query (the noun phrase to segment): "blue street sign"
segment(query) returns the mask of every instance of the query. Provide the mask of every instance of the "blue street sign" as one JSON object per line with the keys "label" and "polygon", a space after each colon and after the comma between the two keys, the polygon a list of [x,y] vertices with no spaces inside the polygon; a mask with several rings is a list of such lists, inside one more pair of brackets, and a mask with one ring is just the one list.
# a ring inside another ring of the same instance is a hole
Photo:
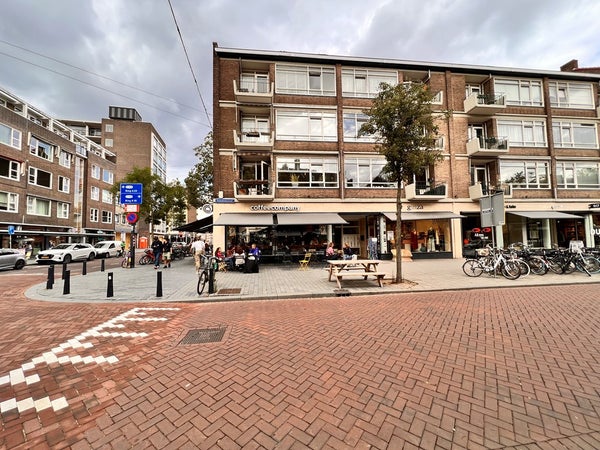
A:
{"label": "blue street sign", "polygon": [[141,204],[142,200],[143,184],[141,183],[120,183],[120,204]]}
{"label": "blue street sign", "polygon": [[9,235],[13,235],[15,231],[15,227],[11,225],[10,224],[7,228],[8,233]]}

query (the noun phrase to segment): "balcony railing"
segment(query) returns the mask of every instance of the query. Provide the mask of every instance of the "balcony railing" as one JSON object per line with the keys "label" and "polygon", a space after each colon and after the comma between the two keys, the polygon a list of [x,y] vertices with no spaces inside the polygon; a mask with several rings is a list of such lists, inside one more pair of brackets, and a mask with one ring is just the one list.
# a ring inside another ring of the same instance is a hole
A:
{"label": "balcony railing", "polygon": [[474,201],[478,201],[480,199],[485,196],[496,194],[501,192],[504,193],[505,198],[509,198],[512,197],[512,186],[503,184],[496,186],[490,186],[477,182],[469,187],[469,198]]}
{"label": "balcony railing", "polygon": [[469,114],[484,115],[493,115],[502,111],[506,108],[504,95],[483,94],[473,93],[464,100],[464,111]]}
{"label": "balcony railing", "polygon": [[256,80],[249,81],[245,80],[241,80],[238,88],[238,81],[233,79],[235,97],[238,102],[249,103],[254,103],[265,104],[272,103],[273,95],[273,83],[271,82]]}
{"label": "balcony railing", "polygon": [[485,138],[481,137],[471,138],[467,143],[467,154],[470,156],[496,156],[508,153],[509,149],[509,143],[507,138],[501,137],[489,137]]}
{"label": "balcony railing", "polygon": [[237,130],[234,130],[234,141],[237,149],[260,150],[272,150],[274,143],[274,132],[246,131],[238,133]]}
{"label": "balcony railing", "polygon": [[436,184],[423,182],[417,182],[405,186],[405,195],[407,200],[436,201],[447,198],[447,185],[444,183],[440,183]]}
{"label": "balcony railing", "polygon": [[273,200],[274,196],[273,188],[273,184],[267,180],[239,180],[234,183],[234,188],[235,198],[239,201],[260,201]]}

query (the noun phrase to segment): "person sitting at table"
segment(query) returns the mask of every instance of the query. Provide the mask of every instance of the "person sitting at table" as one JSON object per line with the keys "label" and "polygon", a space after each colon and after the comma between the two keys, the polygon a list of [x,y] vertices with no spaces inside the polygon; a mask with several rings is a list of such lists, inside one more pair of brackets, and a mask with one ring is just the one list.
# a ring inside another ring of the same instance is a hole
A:
{"label": "person sitting at table", "polygon": [[336,256],[336,252],[334,248],[334,243],[332,242],[330,242],[325,252],[326,259],[334,259]]}
{"label": "person sitting at table", "polygon": [[344,244],[343,253],[343,257],[345,260],[349,260],[353,258],[353,253],[351,248],[347,242]]}

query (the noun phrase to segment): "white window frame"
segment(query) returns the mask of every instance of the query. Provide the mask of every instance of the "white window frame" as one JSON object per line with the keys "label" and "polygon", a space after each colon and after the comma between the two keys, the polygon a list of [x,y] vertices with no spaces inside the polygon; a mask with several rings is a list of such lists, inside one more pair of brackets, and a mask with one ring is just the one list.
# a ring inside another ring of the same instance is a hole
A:
{"label": "white window frame", "polygon": [[[50,200],[37,198],[32,196],[27,196],[27,214],[31,215],[47,217],[51,217],[51,209],[52,203]],[[47,205],[47,214],[43,213],[43,214],[39,213],[38,208],[43,205]]]}
{"label": "white window frame", "polygon": [[343,124],[344,142],[363,142],[372,143],[377,141],[377,135],[363,135],[359,136],[359,132],[362,125],[368,121],[368,116],[360,111],[354,111],[348,110],[343,112]]}
{"label": "white window frame", "polygon": [[95,164],[92,164],[91,169],[91,174],[92,178],[96,179],[100,179],[101,174],[101,170],[99,166]]}
{"label": "white window frame", "polygon": [[21,150],[22,138],[22,133],[18,130],[11,127],[3,123],[0,123],[0,131],[5,128],[7,131],[7,139],[3,139],[3,133],[0,132],[0,142],[16,149]]}
{"label": "white window frame", "polygon": [[[596,124],[592,123],[587,123],[567,121],[552,121],[552,129],[555,147],[560,148],[573,148],[598,149],[598,132]],[[591,134],[594,139],[594,143],[576,142],[576,139],[582,135],[577,130],[591,130]]]}
{"label": "white window frame", "polygon": [[108,133],[112,133],[114,129],[114,128],[113,124],[105,124],[105,129],[104,131]]}
{"label": "white window frame", "polygon": [[57,218],[66,219],[70,218],[69,217],[70,209],[70,204],[65,202],[57,202]]}
{"label": "white window frame", "polygon": [[112,193],[108,190],[104,189],[102,189],[102,202],[105,203],[112,204],[113,202],[113,197]]}
{"label": "white window frame", "polygon": [[344,161],[344,179],[345,187],[350,188],[396,188],[398,183],[391,181],[374,181],[377,177],[381,175],[383,168],[386,164],[385,158],[379,157],[370,157],[346,157]]}
{"label": "white window frame", "polygon": [[30,154],[34,155],[40,158],[48,161],[53,162],[54,158],[54,154],[57,147],[34,136],[31,136],[29,146],[29,150]]}
{"label": "white window frame", "polygon": [[[52,183],[53,173],[49,172],[30,166],[28,172],[28,184],[50,189],[52,188]],[[49,185],[39,184],[39,176],[41,173],[49,175],[48,180],[49,178]]]}
{"label": "white window frame", "polygon": [[99,210],[96,208],[90,208],[90,222],[92,222],[97,223],[99,220]]}
{"label": "white window frame", "polygon": [[111,138],[105,138],[104,142],[104,146],[107,148],[112,148],[114,144],[113,143],[113,139]]}
{"label": "white window frame", "polygon": [[[551,185],[550,181],[551,175],[550,162],[545,160],[544,161],[532,160],[500,160],[500,172],[501,182],[504,184],[511,185],[512,189],[549,189]],[[510,182],[504,179],[503,174],[503,169],[508,166],[521,166],[524,179],[522,183]],[[540,183],[540,178],[545,175],[546,179],[546,183]],[[535,181],[530,180],[531,176],[535,177]]]}
{"label": "white window frame", "polygon": [[275,85],[276,93],[285,94],[293,94],[323,96],[336,96],[335,70],[334,66],[306,65],[282,64],[276,64],[275,69]]}
{"label": "white window frame", "polygon": [[112,224],[113,222],[113,213],[110,211],[102,210],[101,215],[101,223],[108,224]]}
{"label": "white window frame", "polygon": [[[337,119],[335,111],[287,109],[280,109],[276,111],[276,138],[280,140],[305,141],[316,141],[333,142],[337,141]],[[332,130],[328,135],[325,130]],[[293,130],[294,125],[299,129]]]}
{"label": "white window frame", "polygon": [[[506,105],[535,106],[544,106],[544,102],[542,84],[541,80],[514,79],[496,78],[494,81],[494,92],[497,94],[504,95]],[[512,91],[516,88],[516,92]],[[516,93],[516,99],[514,95],[512,95]],[[511,86],[513,90],[510,89]]]}
{"label": "white window frame", "polygon": [[[591,83],[587,83],[563,81],[548,81],[549,89],[550,103],[552,107],[562,108],[583,109],[594,109],[594,103],[593,88]],[[581,96],[577,95],[578,91],[584,94]],[[578,101],[578,99],[584,100],[582,102]]]}
{"label": "white window frame", "polygon": [[96,186],[91,186],[90,194],[90,198],[93,200],[99,201],[100,197],[100,188]]}
{"label": "white window frame", "polygon": [[102,179],[104,182],[112,185],[114,182],[114,175],[112,171],[105,169],[103,169]]}
{"label": "white window frame", "polygon": [[57,188],[59,192],[69,193],[70,191],[70,178],[63,176],[59,175],[58,178],[58,184]]}
{"label": "white window frame", "polygon": [[[510,147],[547,147],[545,125],[546,127],[545,121],[541,120],[498,120],[497,124],[499,137],[507,137]],[[500,128],[505,127],[509,128],[509,132],[505,132]],[[511,136],[510,128],[513,131]],[[532,139],[528,139],[529,134]],[[520,136],[516,136],[516,134],[520,134]]]}
{"label": "white window frame", "polygon": [[[276,162],[277,172],[277,187],[290,188],[294,187],[303,188],[339,188],[339,162],[337,157],[278,157]],[[297,181],[293,181],[293,175],[298,177]]]}
{"label": "white window frame", "polygon": [[[556,166],[557,189],[600,189],[600,162],[576,161],[557,161]],[[581,170],[585,170],[587,169],[595,170],[596,182],[592,184],[587,184],[580,182],[580,178],[578,176]]]}
{"label": "white window frame", "polygon": [[4,157],[0,157],[0,160],[7,161],[7,176],[0,174],[0,178],[3,178],[15,181],[20,181],[20,173],[21,163]]}
{"label": "white window frame", "polygon": [[72,155],[68,152],[65,151],[61,149],[60,151],[59,160],[59,164],[64,167],[66,168],[70,168],[71,166],[71,159]]}
{"label": "white window frame", "polygon": [[18,213],[19,195],[16,193],[0,191],[0,196],[4,197],[5,195],[6,201],[6,206],[4,207],[2,202],[0,202],[0,212],[13,213]]}
{"label": "white window frame", "polygon": [[342,68],[342,96],[347,97],[373,98],[379,93],[379,85],[384,82],[394,86],[398,83],[398,72],[394,70],[371,69],[359,68]]}

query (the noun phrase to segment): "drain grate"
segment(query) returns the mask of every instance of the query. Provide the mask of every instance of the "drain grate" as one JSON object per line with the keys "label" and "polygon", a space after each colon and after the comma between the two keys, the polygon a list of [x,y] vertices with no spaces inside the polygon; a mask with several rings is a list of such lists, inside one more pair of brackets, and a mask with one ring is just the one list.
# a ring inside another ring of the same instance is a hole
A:
{"label": "drain grate", "polygon": [[179,345],[198,344],[216,342],[220,342],[223,338],[224,334],[226,330],[226,327],[220,327],[218,328],[196,329],[189,330],[188,332],[180,342]]}
{"label": "drain grate", "polygon": [[241,292],[241,288],[223,288],[225,289],[221,289],[216,293],[219,294],[225,295],[230,294],[240,294]]}

